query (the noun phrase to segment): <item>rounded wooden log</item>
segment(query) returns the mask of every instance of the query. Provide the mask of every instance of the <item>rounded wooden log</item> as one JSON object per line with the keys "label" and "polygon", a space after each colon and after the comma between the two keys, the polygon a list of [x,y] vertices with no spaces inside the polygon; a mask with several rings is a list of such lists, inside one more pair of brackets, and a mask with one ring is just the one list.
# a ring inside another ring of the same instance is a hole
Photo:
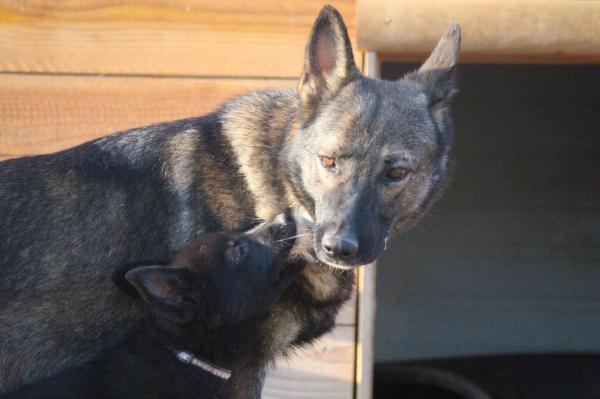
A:
{"label": "rounded wooden log", "polygon": [[419,1],[359,0],[357,6],[357,23],[358,45],[362,50],[378,52],[384,56],[407,60],[421,59],[428,54],[451,23],[455,21],[461,24],[463,35],[463,45],[460,60],[478,62],[533,62],[556,63],[600,63],[600,1],[567,1],[531,0],[527,1],[501,0],[425,0]]}

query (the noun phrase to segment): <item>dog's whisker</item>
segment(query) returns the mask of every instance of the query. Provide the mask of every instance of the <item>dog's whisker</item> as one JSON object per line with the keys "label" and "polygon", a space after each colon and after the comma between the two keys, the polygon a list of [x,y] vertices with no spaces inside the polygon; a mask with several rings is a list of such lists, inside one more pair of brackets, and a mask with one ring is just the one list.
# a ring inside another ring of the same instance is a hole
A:
{"label": "dog's whisker", "polygon": [[293,239],[306,236],[314,236],[314,234],[312,233],[307,233],[303,234],[300,234],[295,236],[287,237],[273,242],[276,243],[277,243],[290,240]]}

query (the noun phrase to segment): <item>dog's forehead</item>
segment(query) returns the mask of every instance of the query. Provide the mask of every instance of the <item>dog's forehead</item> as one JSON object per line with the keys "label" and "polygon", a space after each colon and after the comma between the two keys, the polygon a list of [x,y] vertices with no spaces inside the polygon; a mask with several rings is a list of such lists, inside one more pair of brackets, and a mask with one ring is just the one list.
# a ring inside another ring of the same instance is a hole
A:
{"label": "dog's forehead", "polygon": [[415,91],[400,82],[365,79],[349,85],[332,101],[316,121],[314,128],[321,133],[319,141],[319,151],[325,153],[355,153],[379,151],[392,152],[412,149],[416,146],[421,147],[435,143],[435,128],[429,114],[425,95]]}

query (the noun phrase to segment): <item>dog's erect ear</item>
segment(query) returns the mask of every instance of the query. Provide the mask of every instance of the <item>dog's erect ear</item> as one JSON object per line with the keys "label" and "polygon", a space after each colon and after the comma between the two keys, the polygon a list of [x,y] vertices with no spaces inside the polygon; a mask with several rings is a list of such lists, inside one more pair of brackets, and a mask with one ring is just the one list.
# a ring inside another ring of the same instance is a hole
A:
{"label": "dog's erect ear", "polygon": [[446,102],[452,98],[456,93],[455,71],[461,43],[461,33],[460,26],[455,22],[442,37],[429,57],[417,71],[406,75],[403,79],[410,84],[415,86],[426,94],[430,106],[437,121],[440,122],[441,116],[435,114],[441,114],[445,110]]}
{"label": "dog's erect ear", "polygon": [[193,310],[190,303],[185,300],[184,297],[187,285],[183,276],[186,271],[182,268],[154,265],[150,266],[143,266],[132,269],[125,274],[125,278],[139,293],[143,299],[166,316],[173,321],[180,323],[185,323],[190,321],[193,316]]}
{"label": "dog's erect ear", "polygon": [[323,7],[312,28],[306,48],[303,73],[299,85],[299,92],[304,108],[310,112],[317,104],[330,98],[343,86],[359,74],[354,62],[351,45],[345,25],[341,16],[335,8],[328,5]]}

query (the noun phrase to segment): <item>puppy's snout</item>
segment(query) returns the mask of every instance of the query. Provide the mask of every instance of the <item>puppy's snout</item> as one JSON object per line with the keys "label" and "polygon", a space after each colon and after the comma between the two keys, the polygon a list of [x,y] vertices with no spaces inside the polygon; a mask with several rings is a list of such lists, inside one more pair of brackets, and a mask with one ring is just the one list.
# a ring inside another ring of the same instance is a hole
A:
{"label": "puppy's snout", "polygon": [[273,219],[273,224],[282,227],[292,227],[296,224],[293,218],[288,212],[285,212],[280,214]]}
{"label": "puppy's snout", "polygon": [[294,218],[290,214],[286,212],[279,215],[274,219],[274,223],[277,227],[279,234],[277,234],[286,238],[290,238],[295,235],[296,231],[296,224]]}
{"label": "puppy's snout", "polygon": [[275,217],[273,221],[275,224],[279,224],[283,225],[286,224],[286,215],[285,213],[281,213]]}
{"label": "puppy's snout", "polygon": [[270,220],[262,223],[245,233],[250,237],[257,242],[268,245],[285,241],[289,244],[293,244],[293,240],[296,233],[296,224],[294,219],[287,213],[282,213]]}

